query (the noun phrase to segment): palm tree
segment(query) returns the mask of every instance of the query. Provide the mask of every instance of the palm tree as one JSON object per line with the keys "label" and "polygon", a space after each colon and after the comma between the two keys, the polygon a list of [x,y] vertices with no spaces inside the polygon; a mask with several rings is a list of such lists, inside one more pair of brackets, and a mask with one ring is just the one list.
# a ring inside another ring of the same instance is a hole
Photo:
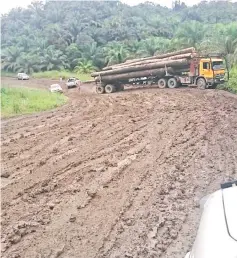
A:
{"label": "palm tree", "polygon": [[237,39],[237,23],[235,22],[236,23],[231,23],[225,27],[225,35],[226,35],[233,40]]}
{"label": "palm tree", "polygon": [[45,7],[45,11],[46,17],[52,24],[62,23],[65,19],[67,12],[65,12],[64,3],[59,1],[58,2],[54,1],[48,1],[48,2]]}
{"label": "palm tree", "polygon": [[228,54],[234,54],[235,51],[237,47],[237,38],[232,40],[230,37],[227,37],[225,41],[225,53]]}
{"label": "palm tree", "polygon": [[181,38],[178,38],[175,37],[171,39],[170,44],[168,50],[170,51],[174,51],[184,47],[185,45],[186,47],[186,42],[184,38],[180,39]]}
{"label": "palm tree", "polygon": [[93,43],[89,45],[89,44],[81,48],[82,58],[86,60],[91,60],[94,66],[97,67],[101,68],[105,66],[105,60],[103,56],[102,49],[103,48],[98,47],[98,46],[97,42],[93,42]]}
{"label": "palm tree", "polygon": [[77,44],[73,43],[69,45],[65,50],[65,54],[67,57],[67,59],[71,69],[75,69],[74,68],[78,63],[79,59],[82,58],[82,54],[80,49],[78,48]]}
{"label": "palm tree", "polygon": [[112,44],[105,48],[105,53],[106,57],[105,60],[108,65],[121,63],[125,61],[128,56],[129,52],[128,51],[123,45],[119,44]]}
{"label": "palm tree", "polygon": [[40,55],[43,55],[44,54],[44,50],[48,47],[48,43],[46,39],[42,38],[38,38],[36,42],[36,40],[33,41],[33,46],[32,44],[33,50],[31,51]]}
{"label": "palm tree", "polygon": [[233,40],[232,41],[231,37],[227,37],[225,41],[225,52],[227,60],[229,67],[232,67],[235,63],[236,65],[237,59],[237,38]]}
{"label": "palm tree", "polygon": [[31,39],[29,37],[21,36],[17,38],[18,43],[16,44],[21,48],[22,48],[23,51],[26,52],[29,50],[33,43]]}
{"label": "palm tree", "polygon": [[185,23],[179,28],[176,34],[176,37],[182,40],[183,40],[183,45],[184,47],[189,46],[197,47],[198,43],[204,38],[205,27],[204,25],[200,23],[195,21],[190,21],[192,22]]}
{"label": "palm tree", "polygon": [[44,5],[42,1],[33,1],[35,2],[31,2],[31,3],[28,7],[31,12],[35,15],[41,15],[39,16],[43,15],[44,7]]}
{"label": "palm tree", "polygon": [[172,28],[170,22],[165,19],[166,18],[158,15],[154,16],[156,17],[152,17],[147,19],[147,23],[151,29],[151,31],[149,32],[149,36],[150,35],[161,37],[168,37],[172,35]]}
{"label": "palm tree", "polygon": [[[86,30],[86,29],[89,25],[89,23],[81,22],[81,20],[76,18],[78,16],[76,15],[75,14],[75,19],[70,19],[68,23],[66,24],[65,29],[66,30],[69,32],[70,38],[72,43],[76,43],[78,38],[78,35],[84,31]],[[88,35],[87,33],[86,35]]]}
{"label": "palm tree", "polygon": [[65,49],[66,45],[67,47],[69,42],[68,41],[68,32],[59,24],[49,24],[45,29],[46,39],[47,37],[49,45],[52,45],[56,47],[61,49]]}
{"label": "palm tree", "polygon": [[126,43],[129,53],[129,58],[136,58],[138,57],[140,52],[139,52],[141,45],[139,41],[135,40],[131,41],[128,41],[127,44]]}
{"label": "palm tree", "polygon": [[29,74],[40,71],[42,67],[40,64],[40,56],[36,55],[37,54],[33,54],[27,53],[29,54],[24,53],[20,56],[19,61],[19,67],[17,68],[17,72],[25,72]]}
{"label": "palm tree", "polygon": [[64,53],[60,50],[54,48],[56,47],[50,46],[48,48],[44,50],[44,52],[43,56],[41,60],[41,66],[43,70],[60,70],[65,69],[69,67],[69,65],[67,61],[67,56],[63,54]]}
{"label": "palm tree", "polygon": [[22,49],[19,48],[14,46],[11,46],[3,51],[2,56],[2,69],[7,70],[5,71],[10,71],[15,72],[19,67],[19,58],[22,52]]}
{"label": "palm tree", "polygon": [[153,56],[158,53],[162,53],[166,52],[169,47],[170,43],[170,40],[164,38],[158,37],[151,37],[153,38],[149,38],[141,42],[141,48],[139,52],[145,56]]}
{"label": "palm tree", "polygon": [[94,68],[92,61],[91,60],[81,59],[78,64],[74,69],[75,72],[78,73],[82,73],[86,74],[90,73],[95,70],[95,66]]}

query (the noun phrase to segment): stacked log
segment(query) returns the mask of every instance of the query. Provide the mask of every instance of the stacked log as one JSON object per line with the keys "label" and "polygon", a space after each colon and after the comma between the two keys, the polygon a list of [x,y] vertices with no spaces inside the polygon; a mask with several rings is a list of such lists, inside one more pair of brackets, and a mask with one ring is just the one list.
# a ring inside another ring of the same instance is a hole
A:
{"label": "stacked log", "polygon": [[104,71],[109,70],[113,70],[127,67],[131,67],[131,66],[147,64],[152,63],[163,61],[174,60],[186,58],[189,59],[189,58],[191,59],[194,55],[195,54],[188,53],[186,54],[173,56],[161,59],[151,59],[137,62],[131,63],[126,63],[126,62],[121,64],[108,67],[101,69]]}
{"label": "stacked log", "polygon": [[196,55],[194,47],[182,50],[160,55],[150,57],[131,60],[127,60],[125,63],[117,65],[110,66],[103,69],[103,71],[97,72],[92,73],[91,76],[95,78],[96,81],[111,82],[118,80],[125,81],[132,78],[156,76],[163,77],[167,72],[171,74],[176,74],[181,71],[189,71],[190,60]]}
{"label": "stacked log", "polygon": [[[110,75],[106,75],[101,77],[102,81],[107,82],[112,82],[116,80],[127,80],[133,78],[144,77],[155,76],[159,76],[161,77],[165,75],[167,71],[170,74],[174,74],[177,72],[179,73],[183,71],[183,70],[180,69],[174,72],[174,69],[171,67],[167,67],[169,68],[162,68],[139,71],[136,71],[127,73]],[[100,81],[100,77],[96,77],[95,81]]]}
{"label": "stacked log", "polygon": [[175,56],[181,56],[187,54],[194,54],[195,52],[195,48],[191,47],[192,48],[188,48],[181,50],[164,54],[154,56],[150,57],[143,58],[130,60],[125,61],[125,63],[119,64],[116,65],[103,68],[103,70],[109,70],[114,68],[115,70],[118,67],[125,65],[130,65],[134,63],[148,61],[146,60],[161,59],[172,57],[171,58]]}

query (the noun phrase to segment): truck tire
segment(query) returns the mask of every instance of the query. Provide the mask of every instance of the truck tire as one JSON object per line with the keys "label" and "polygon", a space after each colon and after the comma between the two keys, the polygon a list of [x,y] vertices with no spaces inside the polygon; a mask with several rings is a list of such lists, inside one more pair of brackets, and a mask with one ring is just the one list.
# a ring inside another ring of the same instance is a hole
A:
{"label": "truck tire", "polygon": [[105,93],[105,87],[98,85],[100,86],[96,86],[96,92],[99,94],[101,94]]}
{"label": "truck tire", "polygon": [[208,88],[215,89],[217,88],[217,84],[214,84],[210,87]]}
{"label": "truck tire", "polygon": [[109,84],[105,86],[105,92],[110,94],[111,93],[112,93],[116,91],[116,87],[113,85]]}
{"label": "truck tire", "polygon": [[116,91],[124,91],[124,85],[120,84],[117,84],[116,87]]}
{"label": "truck tire", "polygon": [[124,85],[120,85],[120,91],[124,91]]}
{"label": "truck tire", "polygon": [[162,89],[167,87],[167,83],[166,79],[162,78],[160,79],[159,79],[157,83],[159,88],[161,88]]}
{"label": "truck tire", "polygon": [[178,87],[178,82],[176,78],[169,78],[167,83],[169,88],[174,88]]}
{"label": "truck tire", "polygon": [[206,85],[206,80],[203,78],[199,78],[197,81],[197,88],[200,89],[206,89],[207,83]]}

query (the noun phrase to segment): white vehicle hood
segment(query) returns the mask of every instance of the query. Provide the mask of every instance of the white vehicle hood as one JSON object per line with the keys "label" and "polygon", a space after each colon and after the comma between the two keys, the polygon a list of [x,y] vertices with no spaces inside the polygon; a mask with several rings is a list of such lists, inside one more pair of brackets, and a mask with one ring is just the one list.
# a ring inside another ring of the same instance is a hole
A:
{"label": "white vehicle hood", "polygon": [[[234,238],[236,235],[236,219],[237,221],[236,210],[237,202],[236,193],[237,187],[232,187],[223,190],[225,191],[220,190],[210,195],[204,206],[204,208],[197,235],[195,242],[189,256],[191,258],[237,258],[237,242]],[[235,193],[235,199],[233,194]],[[226,207],[224,210],[224,206]]]}

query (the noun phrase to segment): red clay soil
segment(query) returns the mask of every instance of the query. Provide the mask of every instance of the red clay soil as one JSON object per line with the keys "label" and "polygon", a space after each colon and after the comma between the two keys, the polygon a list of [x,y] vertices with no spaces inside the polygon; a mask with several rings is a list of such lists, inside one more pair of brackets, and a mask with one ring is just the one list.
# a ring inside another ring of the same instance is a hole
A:
{"label": "red clay soil", "polygon": [[218,189],[221,182],[237,177],[237,97],[228,93],[216,90],[174,89],[135,89],[109,95],[99,95],[75,89],[67,93],[70,99],[69,103],[59,109],[38,114],[2,120],[2,257],[52,258],[61,257],[71,258],[128,257],[184,257],[194,239],[200,216],[198,201],[201,197]]}

